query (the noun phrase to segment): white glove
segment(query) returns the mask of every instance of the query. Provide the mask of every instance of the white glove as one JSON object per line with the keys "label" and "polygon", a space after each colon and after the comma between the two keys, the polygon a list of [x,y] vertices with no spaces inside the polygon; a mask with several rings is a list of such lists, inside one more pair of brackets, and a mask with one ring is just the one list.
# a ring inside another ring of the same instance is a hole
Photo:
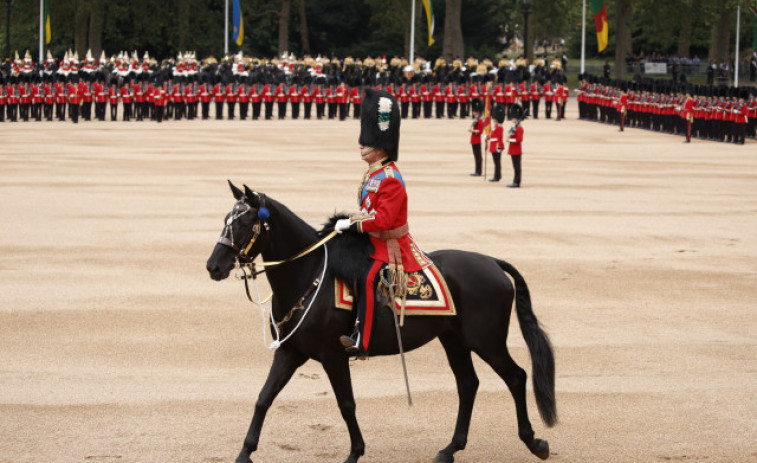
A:
{"label": "white glove", "polygon": [[338,233],[342,233],[345,230],[349,229],[350,225],[351,225],[351,221],[348,217],[344,219],[339,219],[335,224],[334,228]]}

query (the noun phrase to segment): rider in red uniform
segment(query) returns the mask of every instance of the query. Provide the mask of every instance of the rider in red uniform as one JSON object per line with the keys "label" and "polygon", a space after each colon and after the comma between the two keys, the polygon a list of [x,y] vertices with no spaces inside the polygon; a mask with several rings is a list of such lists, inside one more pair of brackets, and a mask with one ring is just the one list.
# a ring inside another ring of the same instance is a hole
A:
{"label": "rider in red uniform", "polygon": [[362,159],[370,165],[361,184],[359,202],[362,213],[336,221],[335,230],[341,233],[345,230],[361,233],[368,233],[374,248],[370,263],[357,283],[356,303],[358,308],[357,333],[352,336],[343,336],[339,339],[349,352],[361,357],[366,356],[369,348],[372,329],[376,286],[380,280],[382,269],[388,265],[390,279],[404,272],[415,272],[427,267],[431,262],[417,246],[409,232],[407,221],[408,198],[404,182],[396,163],[398,156],[399,134],[401,117],[398,103],[388,92],[366,89],[361,112],[361,133],[359,138]]}

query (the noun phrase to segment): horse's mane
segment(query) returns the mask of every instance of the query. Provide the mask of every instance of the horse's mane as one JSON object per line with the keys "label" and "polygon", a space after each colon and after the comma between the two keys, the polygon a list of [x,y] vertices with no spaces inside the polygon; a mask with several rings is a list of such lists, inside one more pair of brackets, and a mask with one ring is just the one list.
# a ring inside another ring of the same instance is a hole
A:
{"label": "horse's mane", "polygon": [[[327,243],[329,254],[329,267],[335,276],[342,278],[351,285],[358,281],[371,261],[370,255],[374,252],[374,248],[367,235],[354,232],[348,230],[338,235]],[[332,230],[337,220],[350,217],[344,213],[338,213],[329,218],[318,233],[324,235]]]}

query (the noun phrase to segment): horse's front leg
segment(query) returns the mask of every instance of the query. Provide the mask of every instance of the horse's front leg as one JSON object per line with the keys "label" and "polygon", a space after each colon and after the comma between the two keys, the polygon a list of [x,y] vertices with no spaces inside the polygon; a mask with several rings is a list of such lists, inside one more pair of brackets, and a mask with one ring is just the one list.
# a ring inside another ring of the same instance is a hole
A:
{"label": "horse's front leg", "polygon": [[255,406],[254,414],[241,451],[235,463],[250,463],[250,454],[257,449],[263,422],[266,414],[279,392],[283,389],[298,368],[305,363],[307,357],[283,347],[275,351],[274,359],[266,381],[260,393]]}
{"label": "horse's front leg", "polygon": [[364,454],[365,446],[356,418],[356,408],[351,381],[348,357],[340,353],[329,359],[323,361],[323,367],[329,379],[341,412],[347,426],[350,435],[351,447],[351,452],[345,463],[356,463],[358,459]]}

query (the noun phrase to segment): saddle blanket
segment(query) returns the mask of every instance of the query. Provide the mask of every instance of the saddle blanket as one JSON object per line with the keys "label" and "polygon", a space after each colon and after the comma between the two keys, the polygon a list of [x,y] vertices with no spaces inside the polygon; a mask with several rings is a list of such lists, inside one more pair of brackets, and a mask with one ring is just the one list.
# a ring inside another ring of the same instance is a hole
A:
{"label": "saddle blanket", "polygon": [[[405,307],[405,315],[411,316],[416,315],[455,316],[456,312],[455,306],[445,280],[434,264],[432,264],[422,270],[408,274],[408,289]],[[350,287],[340,278],[336,278],[335,285],[335,299],[337,308],[345,310],[352,310],[353,300]],[[395,298],[394,310],[399,316],[401,308],[401,298]]]}

